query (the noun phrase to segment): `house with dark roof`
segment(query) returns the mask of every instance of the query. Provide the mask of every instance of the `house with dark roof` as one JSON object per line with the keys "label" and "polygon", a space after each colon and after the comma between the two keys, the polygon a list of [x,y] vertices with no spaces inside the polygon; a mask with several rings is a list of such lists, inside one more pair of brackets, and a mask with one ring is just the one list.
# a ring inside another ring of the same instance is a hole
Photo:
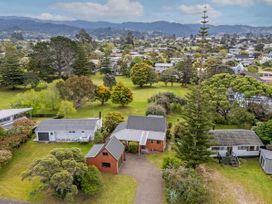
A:
{"label": "house with dark roof", "polygon": [[211,147],[208,149],[213,152],[212,157],[217,157],[218,153],[224,157],[227,153],[234,154],[238,157],[250,157],[259,156],[260,151],[260,147],[264,146],[264,145],[260,139],[256,134],[255,132],[251,130],[237,129],[224,129],[220,130],[216,130],[210,131],[211,135],[212,135],[213,141]]}
{"label": "house with dark roof", "polygon": [[22,108],[20,109],[10,109],[0,110],[0,127],[7,129],[11,128],[14,122],[21,119],[25,117],[26,114],[31,112],[32,110],[32,108]]}
{"label": "house with dark roof", "polygon": [[167,124],[165,117],[161,116],[150,115],[148,116],[129,116],[127,121],[119,124],[110,137],[115,137],[126,145],[130,142],[138,142],[138,148],[139,154],[143,150],[154,151],[158,151],[163,152],[165,148],[166,144],[166,140]]}
{"label": "house with dark roof", "polygon": [[125,146],[115,137],[111,137],[109,141],[107,143],[103,144],[95,144],[90,150],[85,157],[87,165],[94,165],[102,172],[117,174],[118,174],[121,166],[125,159]]}
{"label": "house with dark roof", "polygon": [[265,149],[261,149],[260,151],[260,155],[259,162],[261,166],[265,173],[270,174],[272,174],[272,151],[270,150]]}
{"label": "house with dark roof", "polygon": [[45,120],[43,121],[36,127],[35,132],[36,136],[37,136],[35,140],[37,141],[48,142],[89,142],[89,141],[94,139],[95,132],[101,128],[102,126],[102,120],[99,118],[92,118],[90,119],[55,119]]}

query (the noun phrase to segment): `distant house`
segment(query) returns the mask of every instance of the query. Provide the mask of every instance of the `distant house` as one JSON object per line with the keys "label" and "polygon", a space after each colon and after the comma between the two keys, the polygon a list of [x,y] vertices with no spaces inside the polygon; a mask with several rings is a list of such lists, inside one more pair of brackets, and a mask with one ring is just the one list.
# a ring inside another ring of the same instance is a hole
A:
{"label": "distant house", "polygon": [[111,137],[109,141],[107,143],[103,144],[95,144],[90,150],[85,157],[86,159],[86,163],[89,165],[94,165],[102,172],[117,174],[119,173],[120,168],[122,164],[125,159],[125,147],[117,138],[113,137]]}
{"label": "distant house", "polygon": [[40,123],[35,130],[36,137],[36,141],[49,142],[89,142],[89,141],[94,139],[95,132],[102,127],[102,120],[98,118],[94,118],[92,119],[55,119],[45,120]]}
{"label": "distant house", "polygon": [[245,70],[245,69],[242,63],[240,63],[235,67],[233,67],[233,70],[235,74],[240,74],[244,72]]}
{"label": "distant house", "polygon": [[8,129],[8,128],[12,127],[12,125],[15,121],[23,118],[24,116],[25,118],[26,113],[28,113],[32,111],[32,108],[24,108],[20,109],[12,109],[0,110],[0,127]]}
{"label": "distant house", "polygon": [[260,151],[260,147],[264,146],[262,142],[259,138],[254,131],[241,129],[227,129],[225,130],[216,130],[210,131],[213,137],[213,145],[208,149],[214,152],[215,153],[210,156],[215,157],[216,157],[218,153],[223,156],[227,153],[234,154],[239,157],[244,157],[259,156]]}
{"label": "distant house", "polygon": [[260,77],[263,81],[267,83],[271,83],[272,81],[272,72],[270,71],[260,71],[259,73]]}
{"label": "distant house", "polygon": [[129,142],[137,142],[139,146],[138,145],[139,154],[143,150],[163,152],[165,148],[166,144],[166,136],[167,126],[166,119],[162,116],[156,116],[151,115],[147,116],[129,116],[128,121],[123,123],[119,124],[110,137],[115,137],[119,140],[123,142],[124,144],[128,145]]}
{"label": "distant house", "polygon": [[260,154],[260,156],[259,161],[261,166],[265,173],[270,174],[272,174],[272,151],[264,149],[261,149]]}
{"label": "distant house", "polygon": [[155,64],[154,68],[156,72],[162,73],[164,71],[173,67],[175,65],[172,63],[155,63]]}

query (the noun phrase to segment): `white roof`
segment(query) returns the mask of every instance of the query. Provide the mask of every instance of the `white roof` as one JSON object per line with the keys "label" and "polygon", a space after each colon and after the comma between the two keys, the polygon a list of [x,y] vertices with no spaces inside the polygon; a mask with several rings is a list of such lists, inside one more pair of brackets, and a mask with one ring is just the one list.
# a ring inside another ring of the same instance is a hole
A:
{"label": "white roof", "polygon": [[31,108],[23,108],[21,109],[12,109],[0,110],[0,119],[8,118],[8,117],[16,115],[27,112],[33,109]]}

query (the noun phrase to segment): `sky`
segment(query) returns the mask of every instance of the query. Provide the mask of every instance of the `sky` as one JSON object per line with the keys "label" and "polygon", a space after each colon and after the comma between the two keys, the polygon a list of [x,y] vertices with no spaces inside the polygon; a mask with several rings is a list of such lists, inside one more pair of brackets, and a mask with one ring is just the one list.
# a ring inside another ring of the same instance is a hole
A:
{"label": "sky", "polygon": [[76,20],[99,21],[121,22],[134,21],[140,22],[167,21],[181,23],[198,23],[205,4],[207,7],[210,24],[219,25],[233,25],[240,24],[258,26],[272,26],[272,0],[185,0],[77,0],[0,0],[0,16],[21,16],[32,17],[45,20]]}

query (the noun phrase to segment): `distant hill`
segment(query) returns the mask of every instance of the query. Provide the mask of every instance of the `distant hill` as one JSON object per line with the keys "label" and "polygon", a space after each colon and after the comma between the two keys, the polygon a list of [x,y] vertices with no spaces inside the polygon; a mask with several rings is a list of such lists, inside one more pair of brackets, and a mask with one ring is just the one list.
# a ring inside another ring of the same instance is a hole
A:
{"label": "distant hill", "polygon": [[[54,35],[60,35],[64,34],[69,35],[73,35],[78,32],[80,28],[84,28],[95,35],[99,35],[99,31],[103,31],[105,36],[106,28],[110,28],[115,31],[121,33],[125,30],[130,30],[136,32],[151,32],[162,33],[170,35],[183,36],[193,35],[197,34],[200,26],[199,24],[186,24],[174,23],[165,21],[149,22],[151,23],[143,22],[133,22],[115,23],[99,21],[100,22],[93,22],[77,20],[75,21],[48,21],[25,17],[0,17],[0,32],[13,32],[19,30],[25,32],[44,33]],[[272,27],[257,27],[242,25],[218,25],[220,26],[209,25],[210,28],[209,33],[215,35],[215,34],[226,33],[230,34],[233,33],[241,34],[244,33],[272,33]]]}

